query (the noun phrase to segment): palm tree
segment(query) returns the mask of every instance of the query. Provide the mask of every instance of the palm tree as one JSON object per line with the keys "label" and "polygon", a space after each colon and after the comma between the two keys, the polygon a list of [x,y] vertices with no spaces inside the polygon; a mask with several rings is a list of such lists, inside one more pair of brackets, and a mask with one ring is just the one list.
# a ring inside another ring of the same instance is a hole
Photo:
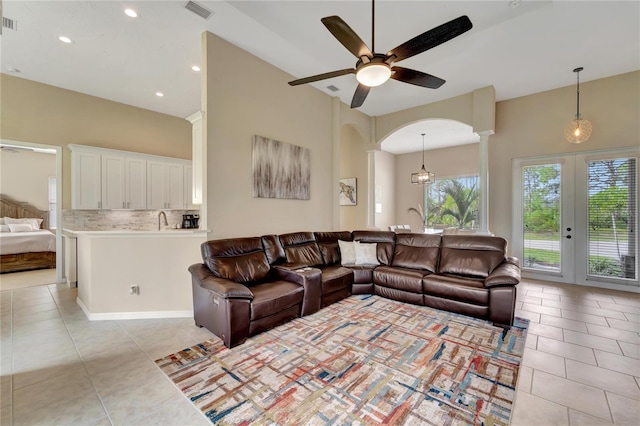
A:
{"label": "palm tree", "polygon": [[457,221],[456,225],[461,228],[475,220],[475,211],[477,210],[478,190],[475,185],[467,189],[459,180],[447,180],[441,188],[446,197],[440,212],[442,216],[451,216]]}

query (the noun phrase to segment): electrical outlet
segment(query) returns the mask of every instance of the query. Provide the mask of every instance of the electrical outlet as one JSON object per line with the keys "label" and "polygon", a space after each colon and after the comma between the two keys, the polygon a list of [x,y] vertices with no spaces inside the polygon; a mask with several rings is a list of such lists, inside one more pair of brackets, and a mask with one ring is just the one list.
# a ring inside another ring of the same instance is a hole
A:
{"label": "electrical outlet", "polygon": [[130,295],[139,295],[140,293],[140,289],[138,285],[132,285],[129,291]]}

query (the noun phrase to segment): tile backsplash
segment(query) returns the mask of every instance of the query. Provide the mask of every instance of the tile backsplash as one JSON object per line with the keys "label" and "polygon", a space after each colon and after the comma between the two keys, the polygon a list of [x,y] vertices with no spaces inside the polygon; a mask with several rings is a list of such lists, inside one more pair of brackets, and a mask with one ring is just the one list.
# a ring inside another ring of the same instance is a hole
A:
{"label": "tile backsplash", "polygon": [[[182,223],[182,214],[199,214],[199,210],[84,210],[63,210],[62,215],[62,224],[64,229],[80,231],[98,231],[121,230],[150,231],[158,229],[158,214],[162,211],[166,213],[169,228],[180,227]],[[161,227],[165,228],[164,222]]]}

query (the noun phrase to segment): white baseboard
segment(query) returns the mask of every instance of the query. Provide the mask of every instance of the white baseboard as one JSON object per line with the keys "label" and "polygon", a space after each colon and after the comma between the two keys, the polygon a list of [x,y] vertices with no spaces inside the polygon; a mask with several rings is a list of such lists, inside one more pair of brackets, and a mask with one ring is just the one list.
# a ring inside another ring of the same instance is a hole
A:
{"label": "white baseboard", "polygon": [[118,312],[96,313],[91,313],[81,299],[77,297],[77,303],[90,321],[111,320],[147,319],[178,318],[193,318],[193,310],[183,311],[153,311],[131,312]]}

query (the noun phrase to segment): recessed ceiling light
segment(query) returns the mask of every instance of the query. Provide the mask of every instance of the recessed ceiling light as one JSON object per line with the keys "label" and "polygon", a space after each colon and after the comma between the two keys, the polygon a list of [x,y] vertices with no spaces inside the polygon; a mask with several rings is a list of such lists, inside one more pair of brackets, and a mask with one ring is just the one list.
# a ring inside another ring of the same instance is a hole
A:
{"label": "recessed ceiling light", "polygon": [[157,92],[155,93],[157,97],[162,97],[165,95],[161,92]]}
{"label": "recessed ceiling light", "polygon": [[191,68],[193,71],[197,72],[201,71],[201,68],[198,66],[197,65],[193,65]]}
{"label": "recessed ceiling light", "polygon": [[136,18],[139,16],[137,12],[134,10],[130,8],[126,9],[125,9],[124,13],[128,16],[132,18]]}
{"label": "recessed ceiling light", "polygon": [[65,43],[70,44],[72,43],[72,40],[69,38],[65,36],[60,36],[59,39],[60,41]]}
{"label": "recessed ceiling light", "polygon": [[21,73],[21,70],[20,70],[16,68],[8,68],[7,71],[11,73]]}
{"label": "recessed ceiling light", "polygon": [[521,2],[520,0],[511,0],[508,5],[509,5],[510,8],[518,8],[520,6]]}

